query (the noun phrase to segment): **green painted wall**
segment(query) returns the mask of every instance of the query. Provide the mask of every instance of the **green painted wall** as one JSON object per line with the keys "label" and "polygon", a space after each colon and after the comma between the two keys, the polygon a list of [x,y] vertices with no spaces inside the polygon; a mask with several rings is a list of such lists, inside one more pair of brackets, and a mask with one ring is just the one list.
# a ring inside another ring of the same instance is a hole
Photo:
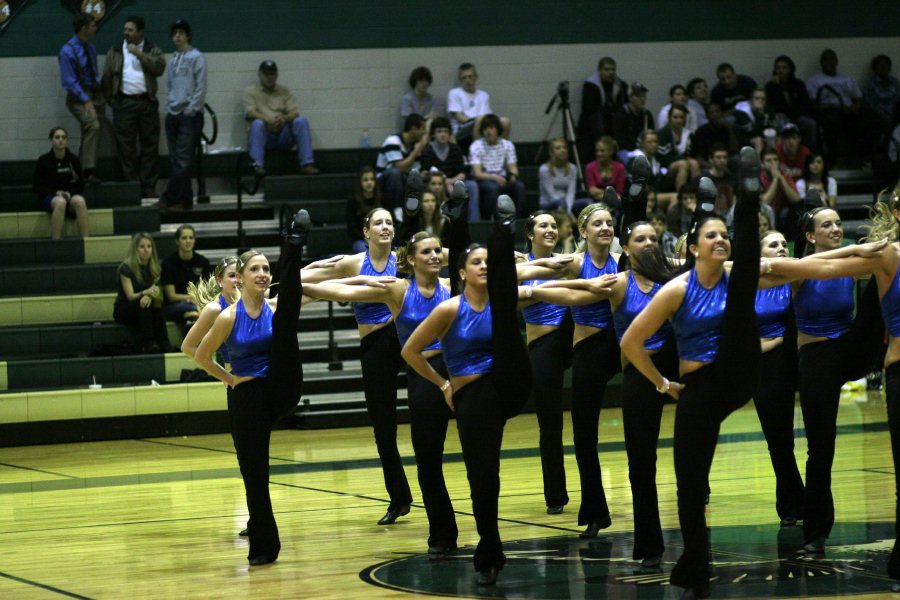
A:
{"label": "green painted wall", "polygon": [[[587,0],[558,2],[544,0],[423,2],[347,0],[108,0],[108,6],[119,4],[108,16],[95,41],[100,50],[119,40],[124,16],[140,13],[147,21],[147,36],[167,45],[167,24],[181,16],[193,25],[196,45],[206,52],[411,47],[526,45],[574,43],[616,43],[649,41],[873,37],[889,35],[900,21],[900,1],[888,0],[816,2],[784,0],[700,1],[653,0],[619,2]],[[0,36],[0,57],[40,56],[55,55],[71,31],[71,13],[60,0],[32,0]],[[478,14],[486,15],[481,23],[471,16]]]}

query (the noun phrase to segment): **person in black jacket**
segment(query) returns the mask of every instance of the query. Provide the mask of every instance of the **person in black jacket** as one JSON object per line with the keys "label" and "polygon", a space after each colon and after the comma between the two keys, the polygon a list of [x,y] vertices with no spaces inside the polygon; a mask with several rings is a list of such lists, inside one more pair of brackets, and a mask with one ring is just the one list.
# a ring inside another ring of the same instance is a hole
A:
{"label": "person in black jacket", "polygon": [[75,219],[80,236],[84,238],[89,237],[89,216],[85,198],[81,195],[84,185],[84,181],[81,164],[77,156],[68,150],[68,132],[62,127],[57,126],[50,130],[49,138],[52,146],[51,151],[39,157],[35,167],[33,182],[33,190],[37,195],[40,209],[50,214],[51,239],[57,239],[61,237],[65,218]]}

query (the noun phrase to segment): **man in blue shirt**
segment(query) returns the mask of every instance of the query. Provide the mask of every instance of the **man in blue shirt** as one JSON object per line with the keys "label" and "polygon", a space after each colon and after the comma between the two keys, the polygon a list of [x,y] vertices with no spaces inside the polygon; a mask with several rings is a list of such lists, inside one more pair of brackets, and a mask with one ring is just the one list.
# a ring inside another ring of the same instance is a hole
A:
{"label": "man in blue shirt", "polygon": [[193,193],[191,179],[191,166],[201,139],[204,105],[207,88],[207,68],[204,55],[190,44],[192,37],[189,22],[179,18],[169,27],[175,49],[167,71],[167,91],[165,127],[170,164],[170,177],[166,188],[156,206],[162,211],[188,209],[193,207]]}
{"label": "man in blue shirt", "polygon": [[62,87],[67,91],[66,106],[79,123],[81,130],[81,147],[80,154],[85,182],[95,184],[101,182],[95,173],[97,149],[99,144],[100,126],[98,115],[103,111],[103,101],[100,91],[100,74],[97,67],[96,49],[90,42],[98,29],[93,16],[85,13],[79,13],[73,19],[74,36],[60,49],[59,60]]}

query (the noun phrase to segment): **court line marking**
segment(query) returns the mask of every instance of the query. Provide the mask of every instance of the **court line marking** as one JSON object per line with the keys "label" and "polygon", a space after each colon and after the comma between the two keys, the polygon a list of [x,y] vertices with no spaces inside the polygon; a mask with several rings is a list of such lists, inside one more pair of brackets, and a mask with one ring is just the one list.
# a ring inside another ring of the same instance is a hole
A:
{"label": "court line marking", "polygon": [[77,476],[54,472],[41,469],[8,463],[0,462],[0,466],[4,466],[12,468],[45,474],[47,474],[71,479],[77,479]]}
{"label": "court line marking", "polygon": [[17,582],[36,587],[64,596],[81,600],[92,600],[91,597],[81,595],[48,585],[13,575],[0,571],[0,576]]}

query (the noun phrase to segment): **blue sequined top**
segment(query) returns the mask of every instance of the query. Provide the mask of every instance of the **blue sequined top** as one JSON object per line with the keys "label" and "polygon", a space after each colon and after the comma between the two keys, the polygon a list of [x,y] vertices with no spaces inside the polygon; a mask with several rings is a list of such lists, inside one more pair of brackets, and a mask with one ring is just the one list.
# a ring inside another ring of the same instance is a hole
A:
{"label": "blue sequined top", "polygon": [[786,323],[789,313],[791,297],[791,287],[789,283],[774,287],[757,290],[755,305],[760,338],[776,338],[785,336]]}
{"label": "blue sequined top", "polygon": [[[417,326],[442,302],[450,298],[450,292],[438,282],[434,294],[429,298],[424,297],[419,290],[416,280],[412,279],[409,284],[409,288],[404,297],[403,304],[395,319],[397,333],[401,346],[405,344]],[[441,349],[440,340],[436,338],[423,350],[436,350]]]}
{"label": "blue sequined top", "polygon": [[798,331],[808,335],[833,339],[843,334],[851,326],[854,303],[853,293],[855,281],[851,276],[824,281],[808,279],[801,284],[794,298],[795,315]]}
{"label": "blue sequined top", "polygon": [[477,312],[469,305],[463,293],[459,301],[459,307],[456,317],[442,340],[444,359],[450,375],[455,377],[467,375],[490,373],[493,361],[493,349],[491,308],[489,302],[483,312]]}
{"label": "blue sequined top", "polygon": [[[620,342],[625,332],[635,318],[650,302],[662,286],[654,282],[650,291],[646,293],[641,290],[634,277],[633,271],[629,271],[625,296],[620,304],[613,314],[613,321],[617,337]],[[670,323],[666,323],[645,341],[644,348],[651,351],[659,349],[672,330]]]}
{"label": "blue sequined top", "polygon": [[[567,307],[555,304],[543,302],[536,302],[522,308],[523,317],[526,323],[534,325],[550,325],[559,327],[564,319]],[[535,287],[543,283],[543,280],[530,280],[523,283],[523,285]],[[535,258],[533,254],[529,254],[529,260],[534,260]]]}
{"label": "blue sequined top", "polygon": [[[355,302],[352,306],[358,324],[376,324],[385,323],[390,320],[392,315],[388,306],[383,303]],[[372,276],[397,276],[396,259],[392,252],[383,271],[376,271],[371,262],[368,250],[364,256],[360,271],[360,275]]]}
{"label": "blue sequined top", "polygon": [[697,279],[696,269],[690,271],[684,298],[672,321],[680,359],[709,363],[714,360],[718,352],[727,294],[727,274],[723,274],[721,278],[712,289],[705,289]]}
{"label": "blue sequined top", "polygon": [[236,375],[245,376],[266,377],[271,356],[272,342],[272,319],[274,312],[264,299],[260,315],[255,319],[250,317],[246,312],[243,300],[239,300],[235,305],[236,313],[234,325],[225,345],[231,359],[232,373]]}
{"label": "blue sequined top", "polygon": [[[611,306],[609,300],[602,300],[591,304],[571,307],[574,323],[599,328],[606,328],[610,323],[612,316]],[[582,263],[582,267],[579,278],[586,279],[595,278],[605,274],[616,274],[618,270],[617,263],[610,254],[603,266],[599,268],[593,264],[589,252],[585,251]]]}
{"label": "blue sequined top", "polygon": [[[230,363],[230,360],[226,341],[226,344],[223,344],[219,349],[223,363]],[[218,303],[223,311],[229,307],[230,305],[226,299],[220,294],[218,297]]]}
{"label": "blue sequined top", "polygon": [[881,301],[882,313],[886,328],[892,337],[900,337],[900,268],[894,276],[890,286]]}

